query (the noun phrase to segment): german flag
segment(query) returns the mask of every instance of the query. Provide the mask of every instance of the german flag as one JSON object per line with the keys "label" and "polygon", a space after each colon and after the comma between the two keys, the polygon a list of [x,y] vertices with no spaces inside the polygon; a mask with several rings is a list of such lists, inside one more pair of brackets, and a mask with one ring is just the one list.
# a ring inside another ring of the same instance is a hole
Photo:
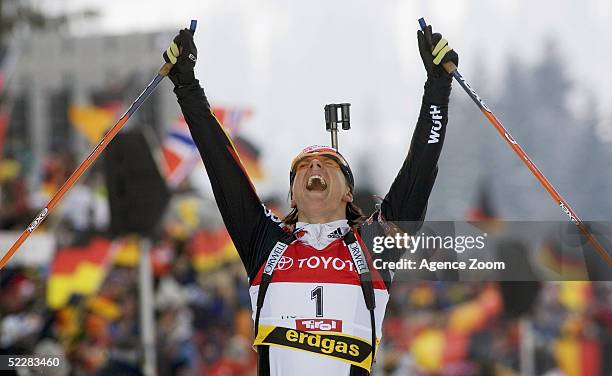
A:
{"label": "german flag", "polygon": [[237,259],[238,254],[230,237],[225,228],[222,228],[215,231],[201,230],[195,234],[188,246],[188,251],[190,252],[195,269],[199,271],[205,271],[213,269],[225,262]]}
{"label": "german flag", "polygon": [[69,118],[72,124],[86,139],[91,145],[95,145],[99,142],[106,131],[112,126],[115,119],[115,112],[110,108],[94,106],[84,106],[72,105],[69,109]]}
{"label": "german flag", "polygon": [[113,257],[114,264],[123,267],[136,267],[139,263],[139,239],[136,237],[129,237],[116,241],[117,245]]}
{"label": "german flag", "polygon": [[548,269],[552,272],[557,274],[564,280],[583,281],[588,280],[589,276],[586,266],[584,257],[579,248],[566,246],[564,247],[562,241],[555,236],[551,235],[550,238],[545,240],[540,247],[538,251],[537,258],[540,264]]}
{"label": "german flag", "polygon": [[487,179],[482,178],[478,185],[476,198],[472,206],[467,211],[465,215],[467,221],[471,223],[475,226],[484,231],[494,233],[496,234],[503,230],[504,224],[494,202],[492,195],[492,189]]}
{"label": "german flag", "polygon": [[554,343],[553,350],[557,362],[564,375],[571,376],[598,376],[602,375],[602,360],[601,347],[599,343],[589,339],[578,338],[571,336],[558,340]]}
{"label": "german flag", "polygon": [[434,374],[443,372],[444,367],[464,360],[468,354],[471,336],[474,332],[483,328],[491,318],[499,314],[502,309],[502,297],[494,285],[489,284],[473,299],[453,307],[449,313],[448,321],[446,327],[428,327],[424,328],[416,334],[410,344],[410,351],[419,369]]}
{"label": "german flag", "polygon": [[87,296],[91,295],[97,292],[105,277],[106,273],[106,267],[110,258],[111,242],[103,238],[93,238],[88,245],[81,247],[70,247],[58,251],[52,263],[47,285],[47,303],[50,308],[57,309],[66,305],[73,294]]}
{"label": "german flag", "polygon": [[237,150],[237,152],[244,167],[251,180],[256,181],[263,180],[264,176],[262,168],[259,159],[260,155],[260,151],[253,143],[246,139],[238,136],[234,140],[234,144]]}
{"label": "german flag", "polygon": [[243,137],[239,136],[242,124],[252,116],[253,112],[250,108],[235,107],[227,106],[213,106],[212,111],[217,119],[224,129],[231,137],[233,144],[240,159],[249,177],[253,181],[258,181],[263,180],[264,176],[259,160],[260,150],[250,141]]}
{"label": "german flag", "polygon": [[575,313],[581,313],[588,309],[588,308],[592,303],[593,292],[591,283],[586,281],[564,281],[559,283],[558,300],[568,311]]}
{"label": "german flag", "polygon": [[479,183],[476,199],[473,206],[469,208],[466,214],[467,220],[476,222],[493,221],[498,220],[499,216],[493,201],[490,184],[486,179],[482,179]]}
{"label": "german flag", "polygon": [[479,295],[474,299],[460,304],[453,308],[449,314],[448,328],[451,332],[464,335],[470,335],[474,332],[484,327],[491,318],[499,314],[502,310],[503,303],[502,298],[498,290],[492,285],[487,285]]}
{"label": "german flag", "polygon": [[410,346],[410,351],[418,368],[429,373],[438,373],[442,371],[445,365],[455,363],[464,359],[468,353],[469,345],[469,336],[457,333],[450,330],[446,330],[439,328],[426,328],[416,335]]}

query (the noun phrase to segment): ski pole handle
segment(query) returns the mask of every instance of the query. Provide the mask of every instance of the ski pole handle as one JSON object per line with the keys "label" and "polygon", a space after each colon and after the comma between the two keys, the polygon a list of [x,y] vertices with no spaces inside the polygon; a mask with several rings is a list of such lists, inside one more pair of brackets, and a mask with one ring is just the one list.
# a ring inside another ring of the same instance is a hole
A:
{"label": "ski pole handle", "polygon": [[[170,63],[165,63],[160,69],[159,71],[159,75],[163,76],[167,76],[174,65],[175,64]],[[192,35],[195,31],[197,26],[197,20],[191,20],[190,27],[191,28],[189,28],[192,33]]]}
{"label": "ski pole handle", "polygon": [[[451,61],[449,61],[442,64],[442,65],[447,72],[452,75],[457,69],[457,66]],[[424,32],[427,25],[425,21],[424,18],[420,18],[418,21],[421,28]]]}

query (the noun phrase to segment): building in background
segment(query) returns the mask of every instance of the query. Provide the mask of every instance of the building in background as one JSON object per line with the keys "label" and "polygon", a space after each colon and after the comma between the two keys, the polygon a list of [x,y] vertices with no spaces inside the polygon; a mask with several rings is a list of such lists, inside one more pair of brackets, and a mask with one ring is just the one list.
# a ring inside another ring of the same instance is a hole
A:
{"label": "building in background", "polygon": [[[38,34],[19,43],[18,60],[8,88],[14,100],[13,110],[7,133],[5,156],[19,160],[27,174],[29,185],[32,189],[41,183],[45,157],[51,153],[69,151],[80,161],[92,151],[92,135],[103,135],[105,130],[92,130],[92,127],[112,126],[155,75],[162,63],[161,54],[174,32],[156,32],[154,33],[104,36],[70,37],[56,33]],[[178,114],[179,110],[169,82],[162,83],[156,91],[130,120],[126,127],[148,126],[159,136]],[[71,110],[87,109],[84,116],[98,116],[100,112],[91,112],[92,109],[104,109],[106,117],[78,127],[71,118]]]}

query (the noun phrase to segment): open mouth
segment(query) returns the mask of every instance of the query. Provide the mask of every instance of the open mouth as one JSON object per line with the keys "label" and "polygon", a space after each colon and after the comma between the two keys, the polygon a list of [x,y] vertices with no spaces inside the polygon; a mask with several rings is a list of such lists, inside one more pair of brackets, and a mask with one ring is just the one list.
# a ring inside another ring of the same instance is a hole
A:
{"label": "open mouth", "polygon": [[327,189],[327,184],[323,177],[319,175],[314,175],[310,177],[309,178],[306,185],[306,189],[310,191],[323,191]]}

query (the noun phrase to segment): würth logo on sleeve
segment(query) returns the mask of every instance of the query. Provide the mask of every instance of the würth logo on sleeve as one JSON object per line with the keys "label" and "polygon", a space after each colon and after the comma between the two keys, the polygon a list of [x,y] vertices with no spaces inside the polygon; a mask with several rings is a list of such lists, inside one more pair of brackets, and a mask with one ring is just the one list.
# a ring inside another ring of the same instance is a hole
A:
{"label": "w\u00fcrth logo on sleeve", "polygon": [[440,109],[435,105],[430,105],[430,112],[432,123],[432,129],[431,127],[428,143],[430,144],[434,143],[438,143],[440,138],[440,134],[439,132],[442,127],[442,121],[441,123],[442,118]]}

